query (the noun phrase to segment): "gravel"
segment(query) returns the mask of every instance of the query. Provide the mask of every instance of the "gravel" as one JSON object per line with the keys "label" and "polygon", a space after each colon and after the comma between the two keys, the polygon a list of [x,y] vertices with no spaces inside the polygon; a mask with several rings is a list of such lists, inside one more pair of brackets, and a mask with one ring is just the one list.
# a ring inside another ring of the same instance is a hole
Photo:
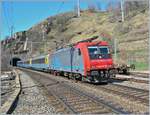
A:
{"label": "gravel", "polygon": [[[135,114],[141,114],[148,113],[149,109],[149,107],[135,101],[131,101],[130,99],[127,99],[116,94],[108,93],[104,91],[100,90],[96,88],[93,88],[91,84],[90,86],[87,82],[87,86],[86,83],[81,83],[79,82],[75,83],[75,81],[69,80],[62,77],[58,77],[56,76],[52,78],[59,80],[60,81],[68,81],[68,84],[72,84],[75,87],[79,88],[79,89],[87,92],[90,93],[94,94],[97,98],[98,97],[102,98],[108,102],[112,102],[113,104],[113,105],[117,106],[118,105],[120,107],[124,108],[124,110]],[[129,85],[133,87],[134,87],[139,85],[139,89],[141,87],[140,83],[137,83],[137,85],[134,81],[133,84]],[[123,83],[124,82],[119,83],[122,85]],[[128,84],[125,85],[129,86]],[[44,74],[43,72],[42,74]]]}
{"label": "gravel", "polygon": [[13,114],[46,114],[55,113],[55,110],[54,109],[50,104],[46,96],[45,96],[43,91],[39,84],[34,81],[26,74],[22,72],[20,76],[20,78],[22,86],[22,90],[20,95],[19,98],[17,105],[17,106],[13,112]]}
{"label": "gravel", "polygon": [[11,75],[11,72],[7,72],[7,73],[1,75],[1,106],[3,106],[3,105],[7,100],[13,93],[15,90],[15,76]]}
{"label": "gravel", "polygon": [[140,89],[149,90],[149,84],[143,83],[138,83],[131,81],[125,81],[120,83],[115,83],[113,84],[118,84],[130,87],[132,87]]}
{"label": "gravel", "polygon": [[91,85],[91,87],[81,84],[77,84],[77,87],[80,87],[80,90],[86,91],[90,93],[92,93],[96,96],[99,97],[103,97],[103,99],[109,102],[109,101],[111,102],[115,105],[117,105],[123,108],[124,108],[125,111],[128,111],[135,114],[143,114],[148,112],[148,109],[149,107],[133,101],[127,99],[120,96],[116,94],[108,93],[104,91],[100,90],[96,88],[93,88]]}
{"label": "gravel", "polygon": [[[133,101],[129,99],[123,97],[116,94],[109,93],[98,89],[97,88],[93,88],[92,85],[86,85],[85,83],[81,83],[79,82],[75,83],[75,81],[69,80],[62,77],[56,77],[58,76],[53,77],[53,76],[51,77],[60,81],[67,81],[69,85],[70,84],[71,84],[75,87],[79,88],[81,90],[91,93],[97,97],[101,97],[102,98],[108,102],[112,102],[114,106],[118,106],[124,108],[125,111],[128,111],[135,114],[141,114],[148,113],[148,106],[146,106],[142,104],[135,101]],[[44,73],[38,72],[42,75],[42,74],[44,75],[48,75]]]}

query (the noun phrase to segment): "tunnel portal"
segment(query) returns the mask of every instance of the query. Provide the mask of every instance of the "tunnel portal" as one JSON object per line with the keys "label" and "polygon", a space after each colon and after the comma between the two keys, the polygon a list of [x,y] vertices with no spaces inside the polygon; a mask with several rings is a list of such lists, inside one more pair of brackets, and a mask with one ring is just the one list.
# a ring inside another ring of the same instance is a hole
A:
{"label": "tunnel portal", "polygon": [[10,65],[15,66],[17,66],[17,61],[20,61],[21,59],[17,57],[13,57],[10,61]]}

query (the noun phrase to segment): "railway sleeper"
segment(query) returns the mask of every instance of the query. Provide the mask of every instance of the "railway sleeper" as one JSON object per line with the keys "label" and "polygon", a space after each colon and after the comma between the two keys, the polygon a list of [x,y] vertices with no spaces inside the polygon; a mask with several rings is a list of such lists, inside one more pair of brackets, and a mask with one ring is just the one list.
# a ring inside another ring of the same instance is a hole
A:
{"label": "railway sleeper", "polygon": [[67,102],[69,103],[71,103],[75,105],[85,102],[83,103],[88,103],[92,101],[86,99],[84,100],[71,100]]}
{"label": "railway sleeper", "polygon": [[58,101],[51,104],[54,106],[60,107],[59,106],[62,104]]}
{"label": "railway sleeper", "polygon": [[83,101],[83,102],[71,103],[71,105],[76,106],[84,104],[92,103],[88,101]]}
{"label": "railway sleeper", "polygon": [[[81,102],[80,105],[76,105],[75,108],[77,109],[90,108],[95,108],[96,106],[96,108],[100,106],[95,103],[94,104],[84,103],[82,104]],[[103,106],[102,108],[104,108]]]}
{"label": "railway sleeper", "polygon": [[[142,92],[132,91],[127,90],[129,89],[122,90],[124,89],[112,89],[104,88],[104,86],[102,90],[104,90],[108,92],[114,92],[115,91],[119,93],[117,94],[123,95],[124,93],[124,95],[128,94],[129,95],[134,96],[137,97],[135,96],[139,97],[137,96],[142,94],[143,96],[143,93]],[[119,90],[120,91],[118,91],[118,90]],[[121,94],[121,93],[122,93],[123,94]],[[144,93],[144,95],[145,95],[145,94]]]}
{"label": "railway sleeper", "polygon": [[86,98],[82,97],[74,96],[70,94],[69,96],[68,94],[67,100],[81,100]]}
{"label": "railway sleeper", "polygon": [[97,112],[101,113],[101,112],[106,114],[107,112],[108,114],[108,110],[106,108],[102,107],[92,107],[88,108],[80,109],[78,111],[81,113],[90,113]]}
{"label": "railway sleeper", "polygon": [[63,113],[67,110],[61,106],[60,108],[57,108],[56,113],[58,113],[61,114],[59,113],[65,114]]}
{"label": "railway sleeper", "polygon": [[79,98],[81,99],[76,99],[67,97],[67,101],[72,102],[76,102],[85,101],[89,101],[87,99]]}
{"label": "railway sleeper", "polygon": [[141,95],[143,96],[138,96],[143,99],[146,98],[148,99],[149,97],[149,95]]}
{"label": "railway sleeper", "polygon": [[148,94],[138,93],[133,94],[133,93],[130,95],[134,95],[138,97],[148,96]]}

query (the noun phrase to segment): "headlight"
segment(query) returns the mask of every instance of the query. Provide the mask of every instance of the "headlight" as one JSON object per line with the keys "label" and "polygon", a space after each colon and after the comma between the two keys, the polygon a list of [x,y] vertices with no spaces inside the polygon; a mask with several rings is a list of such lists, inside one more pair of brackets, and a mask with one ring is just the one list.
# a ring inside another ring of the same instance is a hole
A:
{"label": "headlight", "polygon": [[93,75],[99,75],[98,71],[91,71],[91,75],[95,76]]}

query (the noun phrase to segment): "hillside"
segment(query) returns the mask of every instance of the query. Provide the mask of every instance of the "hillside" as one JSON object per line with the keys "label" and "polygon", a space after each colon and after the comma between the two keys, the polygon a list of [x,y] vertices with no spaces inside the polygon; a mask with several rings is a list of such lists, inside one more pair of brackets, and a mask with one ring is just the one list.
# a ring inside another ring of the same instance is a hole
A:
{"label": "hillside", "polygon": [[[101,37],[100,35],[106,34],[104,35],[110,36],[112,41],[114,40],[114,37],[117,41],[117,51],[118,49],[117,58],[118,63],[125,63],[129,64],[133,63],[136,64],[137,68],[140,69],[147,69],[148,65],[148,30],[148,12],[147,10],[143,11],[137,11],[131,18],[131,16],[126,18],[124,22],[122,22],[119,20],[115,20],[111,18],[111,14],[108,12],[91,12],[87,10],[81,12],[81,16],[79,19],[74,13],[70,12],[50,17],[49,17],[40,23],[34,26],[22,34],[22,32],[18,32],[16,35],[19,40],[15,40],[15,44],[9,47],[13,48],[17,47],[16,50],[21,51],[23,48],[22,44],[19,44],[19,41],[25,41],[26,36],[27,37],[29,42],[28,41],[27,48],[30,50],[32,47],[32,51],[30,51],[29,57],[33,57],[40,54],[49,52],[55,50],[56,47],[60,46],[64,46],[68,44],[74,43],[81,40],[98,35],[99,35],[99,40],[105,40],[107,41],[109,39],[105,39],[102,35]],[[31,42],[32,40],[32,46],[31,44],[30,40]],[[43,30],[45,31],[43,34]]]}

